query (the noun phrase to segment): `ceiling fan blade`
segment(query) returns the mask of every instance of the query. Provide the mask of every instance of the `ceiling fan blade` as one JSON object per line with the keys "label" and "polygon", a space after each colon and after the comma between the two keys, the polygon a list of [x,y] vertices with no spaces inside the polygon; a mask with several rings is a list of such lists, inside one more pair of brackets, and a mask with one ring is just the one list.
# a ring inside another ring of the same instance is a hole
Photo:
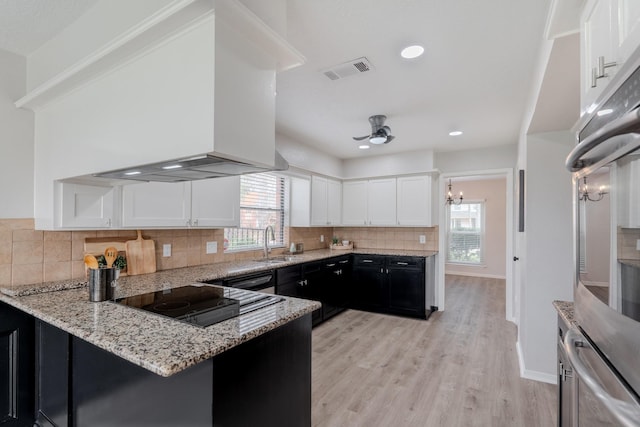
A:
{"label": "ceiling fan blade", "polygon": [[366,136],[358,137],[352,137],[353,139],[357,141],[361,141],[365,139],[367,139],[371,136],[367,135]]}

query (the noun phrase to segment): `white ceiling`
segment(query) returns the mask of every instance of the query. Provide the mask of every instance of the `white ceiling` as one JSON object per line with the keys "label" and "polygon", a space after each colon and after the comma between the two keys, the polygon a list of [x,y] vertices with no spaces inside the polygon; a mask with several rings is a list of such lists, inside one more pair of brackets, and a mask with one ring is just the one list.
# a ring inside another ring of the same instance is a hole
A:
{"label": "white ceiling", "polygon": [[[277,131],[340,158],[350,158],[426,149],[448,151],[516,143],[531,89],[532,74],[543,34],[550,0],[296,0],[287,0],[287,40],[308,59],[304,66],[278,74]],[[0,0],[0,48],[24,55],[29,54],[95,4],[99,0]],[[370,133],[368,117],[375,114],[385,114],[395,140],[389,144],[362,151],[351,137]],[[375,68],[371,71],[334,81],[319,72],[327,68],[365,55]],[[400,48],[413,43],[424,44],[426,54],[415,60],[404,60],[399,55]],[[455,128],[465,133],[455,139],[447,134]]]}

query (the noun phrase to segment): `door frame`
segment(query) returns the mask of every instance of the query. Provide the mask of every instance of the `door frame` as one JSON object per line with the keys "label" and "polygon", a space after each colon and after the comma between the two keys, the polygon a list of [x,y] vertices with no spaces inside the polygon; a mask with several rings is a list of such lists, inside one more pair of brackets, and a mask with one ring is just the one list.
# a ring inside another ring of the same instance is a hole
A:
{"label": "door frame", "polygon": [[509,168],[497,169],[470,171],[450,173],[444,173],[439,176],[439,197],[437,202],[439,206],[439,250],[436,286],[436,300],[439,310],[445,310],[445,278],[446,218],[445,199],[447,190],[446,186],[449,179],[472,176],[484,176],[491,175],[506,178],[506,219],[505,281],[506,303],[505,318],[512,322],[516,322],[514,298],[514,267],[512,263],[514,239],[514,168]]}

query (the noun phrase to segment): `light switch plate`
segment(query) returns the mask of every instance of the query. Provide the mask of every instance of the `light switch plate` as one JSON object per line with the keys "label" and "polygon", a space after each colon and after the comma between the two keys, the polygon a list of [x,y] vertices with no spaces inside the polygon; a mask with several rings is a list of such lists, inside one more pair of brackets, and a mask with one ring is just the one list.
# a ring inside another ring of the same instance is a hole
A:
{"label": "light switch plate", "polygon": [[420,235],[419,238],[419,243],[422,244],[426,244],[426,236],[424,235]]}
{"label": "light switch plate", "polygon": [[217,253],[217,241],[213,241],[209,242],[206,242],[206,254],[210,254]]}
{"label": "light switch plate", "polygon": [[321,235],[320,238],[320,242],[324,242],[324,235]]}
{"label": "light switch plate", "polygon": [[637,239],[636,248],[636,250],[640,251],[640,239]]}
{"label": "light switch plate", "polygon": [[171,255],[171,244],[163,244],[163,257],[170,257]]}

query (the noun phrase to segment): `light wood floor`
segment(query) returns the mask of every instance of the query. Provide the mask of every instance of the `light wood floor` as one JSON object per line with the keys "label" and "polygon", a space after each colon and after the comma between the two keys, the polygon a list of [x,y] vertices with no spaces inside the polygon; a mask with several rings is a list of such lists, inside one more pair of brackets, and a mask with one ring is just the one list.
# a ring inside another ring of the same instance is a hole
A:
{"label": "light wood floor", "polygon": [[447,311],[435,313],[426,321],[348,310],[313,330],[312,383],[312,425],[317,427],[386,426],[404,427],[419,426],[552,426],[556,424],[556,393],[555,386],[519,378],[516,348],[516,327],[505,319],[505,286],[503,280],[452,276],[447,276],[446,293]]}

